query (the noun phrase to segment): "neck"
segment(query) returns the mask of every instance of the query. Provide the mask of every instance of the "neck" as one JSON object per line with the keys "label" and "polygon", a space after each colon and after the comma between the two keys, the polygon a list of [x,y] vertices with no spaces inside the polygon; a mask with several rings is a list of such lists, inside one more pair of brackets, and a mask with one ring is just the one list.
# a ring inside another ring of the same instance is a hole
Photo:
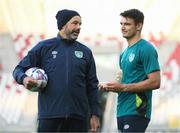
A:
{"label": "neck", "polygon": [[130,38],[127,39],[128,45],[128,46],[132,46],[133,45],[141,39],[141,36],[139,35],[135,35],[134,37]]}
{"label": "neck", "polygon": [[63,34],[65,33],[61,30],[60,32],[59,30],[59,35],[64,39],[68,39],[66,35],[67,34]]}

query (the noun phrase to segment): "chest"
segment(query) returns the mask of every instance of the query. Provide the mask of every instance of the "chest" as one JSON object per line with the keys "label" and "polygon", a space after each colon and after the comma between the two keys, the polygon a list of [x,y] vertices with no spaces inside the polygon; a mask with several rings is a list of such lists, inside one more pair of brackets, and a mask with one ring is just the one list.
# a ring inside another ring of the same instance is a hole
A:
{"label": "chest", "polygon": [[41,64],[42,64],[42,68],[43,68],[48,71],[51,71],[63,69],[69,69],[73,67],[80,68],[86,67],[88,61],[86,54],[81,48],[76,47],[72,47],[68,46],[70,47],[54,47],[47,49],[43,56]]}
{"label": "chest", "polygon": [[138,49],[128,49],[124,51],[120,58],[120,61],[119,61],[121,69],[125,71],[125,70],[129,70],[129,71],[143,67],[142,66],[141,57],[140,50]]}

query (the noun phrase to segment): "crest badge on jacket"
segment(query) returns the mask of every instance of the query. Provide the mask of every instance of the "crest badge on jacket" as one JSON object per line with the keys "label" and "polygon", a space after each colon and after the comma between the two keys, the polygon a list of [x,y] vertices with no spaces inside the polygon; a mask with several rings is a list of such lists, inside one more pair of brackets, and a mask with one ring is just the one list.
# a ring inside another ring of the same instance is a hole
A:
{"label": "crest badge on jacket", "polygon": [[83,52],[81,51],[75,51],[74,53],[77,58],[82,58],[83,56]]}

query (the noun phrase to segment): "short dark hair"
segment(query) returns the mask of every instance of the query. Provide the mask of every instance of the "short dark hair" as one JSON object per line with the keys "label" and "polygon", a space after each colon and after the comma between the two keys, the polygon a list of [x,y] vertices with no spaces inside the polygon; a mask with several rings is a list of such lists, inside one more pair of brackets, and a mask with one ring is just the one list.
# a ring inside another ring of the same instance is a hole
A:
{"label": "short dark hair", "polygon": [[143,25],[144,21],[144,15],[140,10],[136,9],[130,9],[125,11],[119,14],[121,15],[121,16],[133,19],[135,23],[135,24],[142,23]]}

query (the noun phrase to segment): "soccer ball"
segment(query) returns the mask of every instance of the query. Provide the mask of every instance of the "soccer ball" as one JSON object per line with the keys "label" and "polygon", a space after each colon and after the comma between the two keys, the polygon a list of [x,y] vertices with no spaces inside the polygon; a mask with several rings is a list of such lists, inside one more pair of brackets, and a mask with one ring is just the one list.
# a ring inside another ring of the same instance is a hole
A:
{"label": "soccer ball", "polygon": [[25,73],[27,76],[32,77],[33,77],[34,80],[37,80],[37,86],[32,87],[30,90],[31,91],[35,91],[35,92],[40,90],[41,89],[46,87],[48,79],[47,75],[44,70],[37,67],[31,67],[33,68],[29,68]]}

